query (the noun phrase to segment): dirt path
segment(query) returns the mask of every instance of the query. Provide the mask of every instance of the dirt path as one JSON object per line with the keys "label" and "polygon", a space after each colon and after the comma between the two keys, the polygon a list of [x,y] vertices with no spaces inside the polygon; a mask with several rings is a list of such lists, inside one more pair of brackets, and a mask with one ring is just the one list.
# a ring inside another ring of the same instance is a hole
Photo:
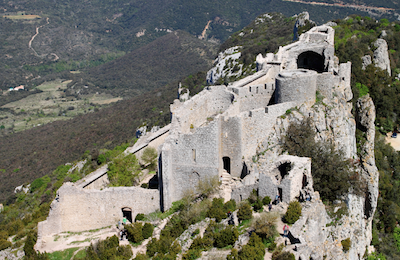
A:
{"label": "dirt path", "polygon": [[[44,26],[49,24],[49,18],[46,18],[46,20],[47,24],[42,25],[38,27],[36,27],[36,31],[35,36],[34,34],[28,43],[28,45],[29,49],[30,49],[34,52],[36,56],[39,56],[36,51],[32,48],[32,43],[34,39],[39,33],[39,29]],[[55,55],[58,60],[58,56],[54,54],[52,55]]]}
{"label": "dirt path", "polygon": [[110,227],[94,231],[75,232],[77,233],[70,232],[66,232],[45,237],[43,239],[42,247],[40,248],[40,252],[45,252],[49,253],[57,251],[62,251],[69,248],[80,247],[85,247],[89,246],[92,242],[100,239],[101,240],[114,235],[118,235],[118,229],[115,227]]}
{"label": "dirt path", "polygon": [[210,24],[212,21],[213,20],[209,20],[207,24],[203,30],[201,34],[198,38],[200,39],[204,39],[206,34],[207,29],[208,29]]}

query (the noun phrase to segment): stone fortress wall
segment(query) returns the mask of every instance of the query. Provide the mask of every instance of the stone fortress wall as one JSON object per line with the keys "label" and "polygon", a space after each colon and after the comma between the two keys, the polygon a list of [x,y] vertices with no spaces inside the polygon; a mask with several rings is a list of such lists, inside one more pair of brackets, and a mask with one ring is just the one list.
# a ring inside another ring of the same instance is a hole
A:
{"label": "stone fortress wall", "polygon": [[38,240],[35,248],[39,250],[48,239],[53,239],[52,235],[68,231],[77,232],[102,228],[107,226],[114,225],[123,218],[123,210],[129,211],[133,220],[138,213],[143,213],[147,214],[159,209],[160,205],[159,194],[158,190],[145,189],[138,187],[129,187],[107,188],[102,190],[92,189],[83,189],[71,183],[65,183],[57,192],[57,198],[52,202],[48,218],[38,224]]}
{"label": "stone fortress wall", "polygon": [[[227,171],[232,177],[244,177],[248,174],[246,165],[256,153],[259,144],[269,136],[272,132],[278,117],[304,103],[311,105],[315,102],[317,91],[325,97],[331,97],[334,88],[350,89],[351,63],[339,64],[338,60],[334,55],[334,30],[328,26],[318,26],[303,34],[298,42],[280,48],[277,54],[267,54],[265,58],[261,56],[257,57],[259,72],[227,86],[213,86],[209,87],[188,101],[182,103],[177,99],[171,107],[173,113],[171,132],[161,149],[161,161],[159,172],[159,178],[162,185],[161,193],[163,204],[163,211],[171,206],[172,201],[180,199],[184,193],[183,189],[195,189],[199,178],[192,178],[194,172],[201,176],[222,176],[223,171]],[[285,200],[290,199],[301,190],[312,189],[308,186],[299,188],[293,184],[302,182],[291,176],[281,183],[270,185],[276,194],[278,189],[285,189]],[[180,185],[184,179],[187,185]],[[275,91],[275,100],[271,99]],[[201,163],[207,161],[207,167]],[[347,93],[350,100],[352,94]],[[295,190],[293,194],[289,190]]]}

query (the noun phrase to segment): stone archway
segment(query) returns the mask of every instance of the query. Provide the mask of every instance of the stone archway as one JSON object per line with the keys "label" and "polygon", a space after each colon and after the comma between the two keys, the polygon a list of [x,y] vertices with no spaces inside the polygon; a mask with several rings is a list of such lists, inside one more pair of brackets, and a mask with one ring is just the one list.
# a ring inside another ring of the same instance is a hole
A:
{"label": "stone archway", "polygon": [[131,222],[129,223],[133,223],[132,218],[132,209],[128,207],[125,207],[121,209],[123,214],[123,218],[124,217],[129,221]]}
{"label": "stone archway", "polygon": [[320,73],[326,71],[325,66],[325,61],[323,56],[315,52],[311,51],[307,51],[300,54],[297,59],[297,65],[298,69],[302,68],[316,71]]}

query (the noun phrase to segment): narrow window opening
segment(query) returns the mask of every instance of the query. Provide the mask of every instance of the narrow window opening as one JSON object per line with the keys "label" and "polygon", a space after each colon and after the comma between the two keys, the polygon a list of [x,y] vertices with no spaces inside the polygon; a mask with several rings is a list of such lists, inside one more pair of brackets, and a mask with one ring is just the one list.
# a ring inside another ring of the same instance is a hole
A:
{"label": "narrow window opening", "polygon": [[302,185],[302,189],[304,189],[308,184],[307,177],[304,173],[303,176]]}
{"label": "narrow window opening", "polygon": [[280,198],[281,201],[283,201],[283,196],[282,198],[283,195],[282,188],[278,188],[278,194]]}
{"label": "narrow window opening", "polygon": [[223,166],[224,170],[226,170],[230,175],[231,171],[231,161],[229,157],[224,157],[222,158],[223,160]]}
{"label": "narrow window opening", "polygon": [[196,150],[194,149],[192,149],[192,157],[194,162],[196,162]]}

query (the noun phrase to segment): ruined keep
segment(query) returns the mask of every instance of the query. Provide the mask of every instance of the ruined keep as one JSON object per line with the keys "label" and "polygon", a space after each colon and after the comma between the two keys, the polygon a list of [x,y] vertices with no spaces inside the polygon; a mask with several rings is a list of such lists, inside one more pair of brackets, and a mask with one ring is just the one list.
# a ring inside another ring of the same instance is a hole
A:
{"label": "ruined keep", "polygon": [[[172,118],[170,134],[160,149],[160,156],[159,173],[162,209],[168,209],[174,201],[181,199],[186,189],[194,189],[199,179],[209,176],[221,176],[224,170],[234,177],[243,178],[249,174],[247,166],[257,151],[259,144],[271,134],[277,117],[283,115],[289,110],[305,103],[312,105],[315,101],[317,91],[326,97],[330,97],[335,87],[350,90],[351,63],[339,64],[334,54],[334,30],[328,26],[318,26],[300,36],[300,40],[287,46],[280,48],[277,54],[267,54],[265,58],[257,56],[258,68],[262,69],[255,74],[226,86],[210,86],[186,102],[175,101],[171,106]],[[261,186],[264,179],[260,178]]]}
{"label": "ruined keep", "polygon": [[[260,196],[280,197],[287,203],[311,193],[314,201],[303,208],[303,216],[293,225],[292,234],[303,243],[296,254],[296,259],[321,259],[329,253],[328,259],[358,259],[369,245],[372,238],[372,217],[377,205],[378,187],[378,174],[373,157],[374,109],[372,101],[364,100],[360,105],[362,120],[366,125],[368,140],[363,148],[368,157],[360,159],[360,174],[369,180],[365,197],[350,195],[346,200],[350,213],[342,226],[326,226],[331,221],[319,197],[318,192],[314,192],[310,158],[303,158],[282,154],[279,143],[291,122],[298,122],[306,118],[312,118],[319,140],[331,140],[336,147],[344,152],[346,158],[357,160],[354,117],[351,113],[351,62],[339,64],[338,58],[334,56],[334,30],[328,26],[318,26],[301,35],[299,41],[280,48],[276,54],[270,53],[264,57],[260,54],[256,59],[258,72],[226,86],[208,86],[192,98],[180,85],[179,92],[183,97],[171,104],[172,121],[170,125],[139,139],[135,146],[127,149],[125,153],[140,153],[144,147],[152,145],[158,149],[158,190],[150,190],[137,187],[105,188],[107,166],[76,184],[66,183],[60,188],[56,199],[52,204],[47,220],[39,223],[37,249],[45,242],[46,238],[57,232],[88,230],[114,224],[125,215],[134,220],[136,214],[169,209],[174,201],[181,200],[187,190],[195,190],[200,180],[210,177],[225,178],[239,180],[229,186],[229,196],[224,198],[239,201],[247,199],[253,189],[257,189]],[[340,241],[349,237],[354,244],[348,253],[341,252]],[[323,105],[315,104],[317,95],[323,98]]]}

